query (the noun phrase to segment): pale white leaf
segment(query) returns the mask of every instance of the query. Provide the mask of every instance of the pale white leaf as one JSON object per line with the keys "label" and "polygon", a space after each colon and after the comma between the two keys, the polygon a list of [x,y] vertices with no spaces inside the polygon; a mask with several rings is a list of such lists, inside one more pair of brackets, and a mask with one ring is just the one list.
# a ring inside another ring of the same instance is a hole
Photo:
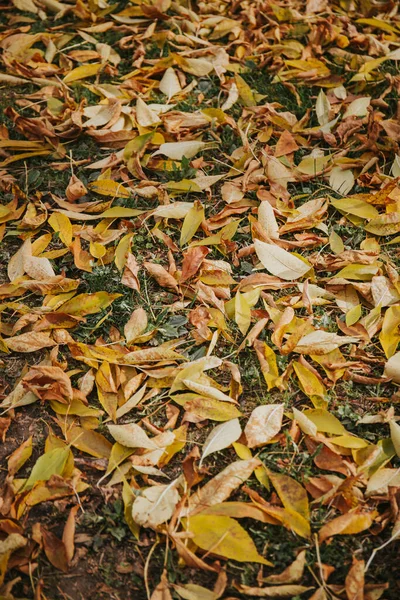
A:
{"label": "pale white leaf", "polygon": [[193,208],[193,202],[176,202],[166,205],[161,205],[156,208],[152,213],[152,215],[157,217],[179,219],[184,219],[189,211]]}
{"label": "pale white leaf", "polygon": [[294,349],[295,352],[303,354],[310,354],[321,355],[326,354],[345,344],[354,343],[358,341],[358,338],[350,336],[340,336],[334,333],[321,330],[316,330],[302,337]]}
{"label": "pale white leaf", "polygon": [[224,111],[228,110],[236,103],[239,98],[239,92],[237,86],[235,82],[232,82],[231,86],[230,87],[227,99],[225,101],[221,107],[222,110]]}
{"label": "pale white leaf", "polygon": [[136,104],[136,120],[139,125],[143,127],[151,127],[156,125],[160,123],[160,120],[156,112],[152,111],[141,98],[138,98]]}
{"label": "pale white leaf", "polygon": [[274,275],[282,279],[290,281],[297,279],[305,275],[310,270],[310,266],[299,258],[276,245],[266,243],[256,239],[254,242],[256,253],[260,261],[267,270]]}
{"label": "pale white leaf", "polygon": [[338,86],[332,90],[336,98],[343,100],[347,97],[347,92],[344,86],[343,85],[339,85],[341,86]]}
{"label": "pale white leaf", "polygon": [[370,106],[371,97],[362,97],[358,98],[349,104],[343,116],[344,119],[350,116],[362,117],[367,116],[369,104]]}
{"label": "pale white leaf", "polygon": [[391,171],[391,175],[394,177],[400,177],[400,155],[397,155],[396,153],[395,158],[392,164]]}
{"label": "pale white leaf", "polygon": [[24,264],[24,270],[31,278],[35,280],[46,281],[48,278],[55,277],[55,273],[51,265],[50,261],[46,258],[42,258],[33,256],[25,257]]}
{"label": "pale white leaf", "polygon": [[396,452],[397,456],[400,457],[400,425],[393,419],[389,421],[391,439]]}
{"label": "pale white leaf", "polygon": [[249,418],[244,431],[247,441],[248,448],[253,448],[264,445],[274,438],[279,432],[281,428],[284,408],[284,404],[271,404],[269,405],[262,405],[255,408]]}
{"label": "pale white leaf", "polygon": [[174,69],[170,66],[165,72],[160,82],[159,87],[160,91],[168,97],[168,101],[175,95],[181,92],[182,89],[180,84],[179,79]]}
{"label": "pale white leaf", "polygon": [[182,383],[189,389],[201,395],[209,398],[213,398],[217,400],[234,403],[234,400],[224,393],[216,388],[209,385],[205,385],[200,383],[200,382],[189,379],[181,379]]}
{"label": "pale white leaf", "polygon": [[317,98],[316,105],[316,112],[318,121],[321,126],[326,125],[329,121],[329,113],[331,108],[330,103],[326,95],[322,89],[321,90]]}
{"label": "pale white leaf", "polygon": [[397,353],[390,357],[388,361],[386,362],[384,371],[384,375],[392,380],[396,383],[400,383],[400,352]]}
{"label": "pale white leaf", "polygon": [[334,190],[338,192],[344,196],[348,195],[351,190],[354,186],[355,180],[353,173],[349,168],[344,170],[339,167],[334,167],[331,171],[329,180],[329,184]]}
{"label": "pale white leaf", "polygon": [[146,311],[141,307],[133,311],[133,312],[128,321],[124,327],[124,333],[126,340],[128,344],[132,342],[143,333],[144,333],[147,327],[148,321]]}
{"label": "pale white leaf", "polygon": [[138,425],[134,423],[128,423],[130,424],[119,425],[109,424],[108,427],[110,433],[115,440],[115,441],[124,446],[131,448],[137,448],[154,449],[159,447],[147,436],[145,431]]}
{"label": "pale white leaf", "polygon": [[366,495],[368,496],[372,494],[388,494],[388,486],[395,487],[400,487],[400,469],[386,468],[382,468],[377,471],[369,478],[366,490]]}
{"label": "pale white leaf", "polygon": [[186,141],[184,142],[169,142],[161,144],[159,148],[153,155],[154,156],[161,154],[166,156],[170,159],[175,160],[181,160],[184,156],[188,159],[192,158],[199,152],[205,149],[209,145],[205,142],[199,141]]}
{"label": "pale white leaf", "polygon": [[292,409],[294,418],[298,424],[303,433],[307,435],[316,436],[318,432],[317,426],[305,415],[300,411],[294,407]]}
{"label": "pale white leaf", "polygon": [[226,448],[238,440],[242,432],[238,418],[236,418],[225,422],[215,427],[208,436],[204,443],[202,456],[200,462],[200,466],[205,458],[212,453]]}
{"label": "pale white leaf", "polygon": [[273,209],[271,205],[268,201],[264,201],[259,204],[258,210],[258,220],[270,238],[279,238],[279,229]]}
{"label": "pale white leaf", "polygon": [[155,528],[159,525],[166,522],[171,518],[180,499],[180,495],[176,488],[179,480],[175,480],[167,485],[152,486],[142,491],[140,495],[134,501],[132,507],[132,516],[134,521],[142,526]]}

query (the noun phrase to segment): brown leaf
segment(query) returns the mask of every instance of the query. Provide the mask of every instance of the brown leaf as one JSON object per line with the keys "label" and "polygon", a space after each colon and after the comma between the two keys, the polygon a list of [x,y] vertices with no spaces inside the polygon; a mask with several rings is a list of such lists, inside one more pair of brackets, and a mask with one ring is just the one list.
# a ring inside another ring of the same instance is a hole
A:
{"label": "brown leaf", "polygon": [[140,285],[138,277],[139,266],[133,254],[129,253],[128,252],[125,268],[122,276],[121,283],[139,292],[140,292]]}
{"label": "brown leaf", "polygon": [[208,248],[204,246],[196,246],[188,249],[183,255],[182,271],[180,279],[180,282],[184,282],[192,278],[198,271],[204,259],[209,252]]}
{"label": "brown leaf", "polygon": [[26,353],[31,352],[35,352],[44,348],[55,346],[56,344],[47,334],[39,332],[28,332],[17,336],[11,337],[6,340],[7,347],[14,352],[21,352]]}
{"label": "brown leaf", "polygon": [[315,588],[312,587],[307,587],[299,585],[288,585],[272,586],[265,588],[250,587],[245,585],[236,585],[235,587],[242,593],[250,597],[273,598],[292,598]]}
{"label": "brown leaf", "polygon": [[358,560],[353,556],[353,563],[346,577],[345,583],[346,595],[348,600],[364,600],[364,580],[365,562],[362,560]]}
{"label": "brown leaf", "polygon": [[155,263],[143,262],[144,266],[146,269],[162,288],[172,289],[176,292],[178,289],[177,282],[173,276],[168,273],[161,265]]}
{"label": "brown leaf", "polygon": [[299,582],[303,576],[304,568],[306,564],[306,550],[301,550],[294,561],[283,571],[279,574],[269,576],[263,579],[263,582],[270,584],[290,584]]}
{"label": "brown leaf", "polygon": [[167,572],[168,571],[164,570],[161,577],[161,580],[154,590],[149,600],[172,600],[172,596],[171,596],[169,584],[167,576]]}
{"label": "brown leaf", "polygon": [[74,202],[83,196],[87,195],[87,190],[81,180],[76,176],[72,175],[69,181],[69,183],[66,189],[66,195],[69,202]]}
{"label": "brown leaf", "polygon": [[68,572],[68,562],[66,548],[63,542],[58,538],[51,532],[42,526],[41,527],[41,531],[44,550],[47,557],[51,564],[56,568],[64,572]]}
{"label": "brown leaf", "polygon": [[74,541],[75,533],[75,523],[76,515],[79,509],[80,509],[79,505],[75,505],[75,506],[71,508],[67,521],[64,528],[62,540],[65,548],[66,559],[68,564],[70,564],[73,558],[75,549]]}

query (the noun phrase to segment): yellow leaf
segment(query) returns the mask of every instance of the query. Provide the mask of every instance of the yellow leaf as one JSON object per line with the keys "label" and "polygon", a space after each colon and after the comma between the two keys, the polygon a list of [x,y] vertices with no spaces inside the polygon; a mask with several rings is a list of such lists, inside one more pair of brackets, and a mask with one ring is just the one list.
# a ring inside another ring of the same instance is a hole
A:
{"label": "yellow leaf", "polygon": [[344,244],[341,237],[333,230],[332,231],[329,238],[329,240],[330,248],[334,254],[341,254],[344,250],[345,249]]}
{"label": "yellow leaf", "polygon": [[243,460],[247,460],[252,458],[252,453],[250,449],[246,446],[245,445],[238,442],[235,442],[232,444],[239,458]]}
{"label": "yellow leaf", "polygon": [[335,535],[352,534],[356,534],[370,528],[378,513],[375,510],[370,512],[363,512],[359,511],[355,512],[349,512],[334,519],[322,527],[319,531],[319,539],[320,543],[324,542],[326,539]]}
{"label": "yellow leaf", "polygon": [[122,497],[124,504],[124,516],[129,528],[136,539],[140,538],[139,537],[140,527],[133,519],[132,514],[132,509],[133,503],[136,497],[130,485],[125,481],[123,483]]}
{"label": "yellow leaf", "polygon": [[328,433],[332,435],[342,435],[347,433],[345,429],[338,419],[333,415],[326,410],[322,409],[312,409],[303,412],[303,414],[315,424],[319,432]]}
{"label": "yellow leaf", "polygon": [[57,447],[39,457],[34,466],[28,478],[23,487],[23,490],[30,490],[37,481],[47,481],[54,475],[61,475],[63,471],[70,453],[70,450],[68,446]]}
{"label": "yellow leaf", "polygon": [[344,448],[356,449],[365,448],[370,444],[364,440],[355,436],[349,434],[345,434],[331,439],[331,442],[334,444]]}
{"label": "yellow leaf", "polygon": [[180,194],[187,194],[188,192],[197,193],[202,191],[198,184],[197,184],[195,180],[184,179],[177,182],[171,181],[165,184],[163,184],[163,188],[171,192],[174,197]]}
{"label": "yellow leaf", "polygon": [[376,208],[372,204],[368,203],[361,199],[356,196],[352,196],[347,198],[339,199],[331,199],[330,201],[333,206],[343,214],[348,214],[353,215],[359,217],[363,219],[375,219],[379,214]]}
{"label": "yellow leaf", "polygon": [[254,95],[250,87],[240,75],[235,74],[235,80],[237,89],[239,93],[239,96],[245,106],[255,106],[257,103],[255,99]]}
{"label": "yellow leaf", "polygon": [[[52,240],[52,234],[48,233],[50,234],[45,234],[36,239],[32,244],[31,250],[33,256],[40,256],[45,250]],[[49,221],[50,223],[50,218]]]}
{"label": "yellow leaf", "polygon": [[10,475],[15,475],[30,457],[32,454],[32,436],[31,436],[25,441],[9,456],[7,464],[8,470]]}
{"label": "yellow leaf", "polygon": [[325,398],[327,393],[324,385],[314,373],[304,365],[297,361],[294,361],[293,366],[296,374],[299,380],[301,389],[311,400],[316,408],[326,408],[327,404]]}
{"label": "yellow leaf", "polygon": [[358,322],[361,317],[362,313],[362,305],[358,304],[347,312],[345,320],[346,320],[346,324],[349,328],[350,327],[356,323]]}
{"label": "yellow leaf", "polygon": [[[88,184],[88,188],[92,191],[98,194],[111,197],[128,198],[131,196],[131,191],[123,186],[122,184],[118,183],[113,180],[109,179],[105,179],[92,182]],[[104,213],[102,216],[104,219]]]}
{"label": "yellow leaf", "polygon": [[94,314],[106,308],[117,298],[121,296],[121,294],[111,294],[104,291],[91,294],[80,294],[63,304],[57,311],[70,315],[85,316],[85,315]]}
{"label": "yellow leaf", "polygon": [[400,232],[400,212],[392,212],[390,213],[386,213],[378,216],[369,222],[365,227],[366,231],[375,235],[382,236],[393,235]]}
{"label": "yellow leaf", "polygon": [[242,416],[242,413],[232,404],[228,402],[222,402],[218,400],[201,396],[194,395],[193,399],[188,400],[184,405],[186,411],[204,419],[208,419],[216,421],[227,421]]}
{"label": "yellow leaf", "polygon": [[97,458],[109,458],[112,448],[112,444],[101,434],[95,431],[76,426],[66,429],[65,436],[68,442],[79,450]]}
{"label": "yellow leaf", "polygon": [[95,258],[100,259],[104,257],[107,251],[104,245],[98,242],[95,242],[91,241],[89,246],[90,254]]}
{"label": "yellow leaf", "polygon": [[63,82],[66,84],[73,82],[90,77],[94,76],[100,71],[103,66],[101,63],[96,63],[94,64],[83,65],[76,68],[71,71],[64,77]]}
{"label": "yellow leaf", "polygon": [[207,515],[199,514],[184,520],[184,525],[193,535],[192,541],[203,550],[222,557],[242,562],[255,562],[271,566],[271,563],[259,554],[251,538],[238,522],[230,517],[225,516]]}
{"label": "yellow leaf", "polygon": [[251,306],[246,300],[245,294],[242,294],[238,291],[235,296],[235,321],[237,324],[242,335],[245,335],[251,323]]}
{"label": "yellow leaf", "polygon": [[335,276],[339,278],[342,278],[359,281],[370,281],[374,275],[376,275],[380,267],[380,263],[375,263],[367,265],[355,263],[346,266],[338,272]]}
{"label": "yellow leaf", "polygon": [[125,266],[127,259],[128,254],[130,251],[131,246],[132,234],[130,233],[122,237],[117,246],[115,253],[115,259],[114,257],[115,264],[119,271],[122,271]]}
{"label": "yellow leaf", "polygon": [[282,503],[285,508],[296,512],[301,515],[304,519],[309,520],[309,505],[306,490],[294,479],[286,475],[278,473],[274,473],[267,469],[268,475]]}
{"label": "yellow leaf", "polygon": [[396,305],[388,308],[385,314],[381,332],[379,338],[383,349],[387,358],[389,358],[395,354],[398,345],[400,341],[400,333],[399,329],[400,323],[400,305]]}
{"label": "yellow leaf", "polygon": [[182,225],[180,240],[180,245],[181,247],[190,241],[194,235],[201,224],[205,217],[205,213],[203,205],[199,201],[195,201],[192,208],[188,212],[186,215]]}
{"label": "yellow leaf", "polygon": [[276,355],[274,351],[265,343],[257,339],[254,345],[263,375],[269,391],[275,387],[282,387],[282,380],[279,374]]}
{"label": "yellow leaf", "polygon": [[297,170],[306,175],[314,176],[323,171],[331,160],[331,156],[327,155],[325,156],[319,156],[314,158],[313,156],[309,156],[303,159],[297,166]]}
{"label": "yellow leaf", "polygon": [[57,212],[53,212],[48,221],[51,226],[55,232],[59,233],[59,237],[68,248],[72,242],[73,233],[72,226],[71,222],[67,216],[61,213]]}

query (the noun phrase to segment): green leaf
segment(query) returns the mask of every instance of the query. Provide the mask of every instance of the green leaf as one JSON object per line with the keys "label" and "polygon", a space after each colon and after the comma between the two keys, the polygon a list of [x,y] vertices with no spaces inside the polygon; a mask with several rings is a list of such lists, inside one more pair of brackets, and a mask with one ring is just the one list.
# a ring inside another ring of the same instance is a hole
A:
{"label": "green leaf", "polygon": [[61,475],[66,464],[70,450],[68,446],[63,447],[58,447],[42,455],[36,462],[28,479],[22,489],[24,491],[32,489],[36,482],[41,481],[48,481],[52,475]]}

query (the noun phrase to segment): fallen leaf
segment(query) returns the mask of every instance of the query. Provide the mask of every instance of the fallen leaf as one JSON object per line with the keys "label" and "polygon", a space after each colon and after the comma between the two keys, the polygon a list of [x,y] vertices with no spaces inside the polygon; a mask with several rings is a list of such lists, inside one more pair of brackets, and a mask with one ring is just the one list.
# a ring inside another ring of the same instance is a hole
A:
{"label": "fallen leaf", "polygon": [[132,505],[132,516],[135,522],[142,526],[155,528],[159,525],[166,522],[171,518],[180,499],[180,496],[177,490],[177,481],[174,481],[167,485],[159,485],[150,487],[142,491],[141,495],[137,496]]}
{"label": "fallen leaf", "polygon": [[198,514],[187,519],[186,526],[193,535],[193,542],[203,550],[226,558],[235,560],[239,562],[255,562],[267,565],[271,565],[271,563],[259,554],[251,538],[238,522],[229,517],[223,516],[215,516]]}
{"label": "fallen leaf", "polygon": [[282,426],[282,421],[284,408],[284,404],[270,404],[256,407],[252,412],[244,430],[248,447],[253,448],[264,445],[273,439],[279,432]]}
{"label": "fallen leaf", "polygon": [[255,240],[254,243],[256,252],[259,259],[265,268],[274,275],[282,279],[290,281],[297,279],[305,275],[311,268],[308,264],[296,256],[277,246],[263,242],[259,240]]}
{"label": "fallen leaf", "polygon": [[329,538],[335,535],[356,534],[370,528],[377,514],[376,511],[364,512],[358,510],[351,512],[349,512],[334,519],[323,525],[319,531],[319,541],[322,543]]}
{"label": "fallen leaf", "polygon": [[203,460],[212,453],[223,449],[229,446],[238,440],[242,433],[239,421],[240,420],[236,418],[225,422],[215,427],[210,433],[204,443],[203,450],[199,466],[201,467]]}
{"label": "fallen leaf", "polygon": [[190,498],[189,505],[189,515],[195,514],[208,507],[225,501],[235,489],[236,489],[249,478],[252,473],[261,463],[258,459],[253,458],[248,460],[242,460],[236,461],[228,466],[201,488],[194,493]]}

